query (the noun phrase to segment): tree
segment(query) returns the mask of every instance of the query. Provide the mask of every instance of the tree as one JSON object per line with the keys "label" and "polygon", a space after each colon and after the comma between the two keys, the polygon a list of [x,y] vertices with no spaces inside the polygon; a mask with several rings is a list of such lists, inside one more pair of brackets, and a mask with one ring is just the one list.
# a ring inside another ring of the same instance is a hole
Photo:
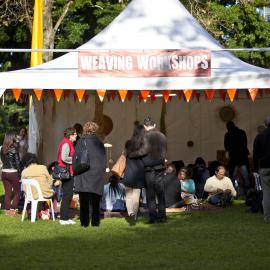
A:
{"label": "tree", "polygon": [[[253,1],[248,0],[228,1],[221,1],[215,0],[210,1],[196,0],[193,1],[187,0],[186,5],[190,12],[195,16],[205,29],[217,39],[222,44],[227,48],[257,48],[270,47],[270,24],[264,20],[264,18],[259,15],[258,8],[270,5],[270,1],[261,0]],[[264,67],[270,67],[270,52],[238,52],[240,53],[235,53],[238,57],[249,63]]]}

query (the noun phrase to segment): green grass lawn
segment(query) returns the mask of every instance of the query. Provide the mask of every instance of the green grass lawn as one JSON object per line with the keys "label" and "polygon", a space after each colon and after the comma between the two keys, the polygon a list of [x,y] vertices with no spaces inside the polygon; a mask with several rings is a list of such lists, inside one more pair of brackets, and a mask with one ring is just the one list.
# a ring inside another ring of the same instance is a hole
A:
{"label": "green grass lawn", "polygon": [[270,225],[264,224],[262,214],[249,214],[245,212],[246,208],[242,203],[237,203],[232,207],[218,212],[201,212],[169,214],[168,223],[151,225],[145,223],[147,218],[139,218],[138,223],[135,227],[129,227],[124,219],[115,218],[102,220],[100,227],[84,229],[80,227],[78,220],[75,226],[60,226],[58,222],[40,220],[33,224],[26,220],[22,223],[19,218],[6,217],[1,211],[0,216],[0,269],[133,269],[154,269],[195,269],[214,269],[269,269],[270,259]]}

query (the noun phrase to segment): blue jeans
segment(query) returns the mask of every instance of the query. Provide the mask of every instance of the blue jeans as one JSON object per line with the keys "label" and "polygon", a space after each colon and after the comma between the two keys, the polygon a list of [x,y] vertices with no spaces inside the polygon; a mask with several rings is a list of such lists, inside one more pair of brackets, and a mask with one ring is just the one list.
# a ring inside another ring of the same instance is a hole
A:
{"label": "blue jeans", "polygon": [[263,203],[262,201],[264,212],[264,220],[266,223],[270,223],[270,168],[261,168],[259,172],[261,178],[261,182],[263,194]]}
{"label": "blue jeans", "polygon": [[246,191],[250,188],[250,184],[249,173],[248,166],[246,165],[238,165],[240,166],[235,166],[233,172],[231,179],[233,181],[233,185],[235,185],[235,183],[234,182],[237,177],[237,171],[239,170],[244,182],[243,184],[244,184],[245,191]]}
{"label": "blue jeans", "polygon": [[221,193],[214,195],[213,195],[208,198],[208,202],[211,204],[220,206],[224,207],[230,205],[231,203],[232,198],[231,194],[224,192],[225,193]]}

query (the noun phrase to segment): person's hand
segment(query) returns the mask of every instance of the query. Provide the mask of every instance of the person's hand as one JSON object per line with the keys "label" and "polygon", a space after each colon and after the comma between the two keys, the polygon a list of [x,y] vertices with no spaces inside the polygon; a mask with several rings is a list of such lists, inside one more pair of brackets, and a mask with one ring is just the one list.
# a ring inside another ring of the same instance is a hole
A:
{"label": "person's hand", "polygon": [[56,180],[54,183],[55,188],[56,187],[60,186],[61,182],[60,180]]}
{"label": "person's hand", "polygon": [[217,193],[225,192],[221,189],[219,188],[217,188],[217,189]]}
{"label": "person's hand", "polygon": [[231,194],[231,190],[230,189],[226,189],[225,192],[229,194]]}

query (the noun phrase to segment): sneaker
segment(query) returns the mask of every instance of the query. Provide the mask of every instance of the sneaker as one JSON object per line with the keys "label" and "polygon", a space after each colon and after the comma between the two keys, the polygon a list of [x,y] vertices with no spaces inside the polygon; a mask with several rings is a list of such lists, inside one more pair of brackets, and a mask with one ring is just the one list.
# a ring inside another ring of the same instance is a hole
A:
{"label": "sneaker", "polygon": [[69,225],[69,220],[59,220],[59,223],[62,225]]}
{"label": "sneaker", "polygon": [[67,224],[74,225],[76,224],[76,222],[70,219],[68,221],[69,223]]}

